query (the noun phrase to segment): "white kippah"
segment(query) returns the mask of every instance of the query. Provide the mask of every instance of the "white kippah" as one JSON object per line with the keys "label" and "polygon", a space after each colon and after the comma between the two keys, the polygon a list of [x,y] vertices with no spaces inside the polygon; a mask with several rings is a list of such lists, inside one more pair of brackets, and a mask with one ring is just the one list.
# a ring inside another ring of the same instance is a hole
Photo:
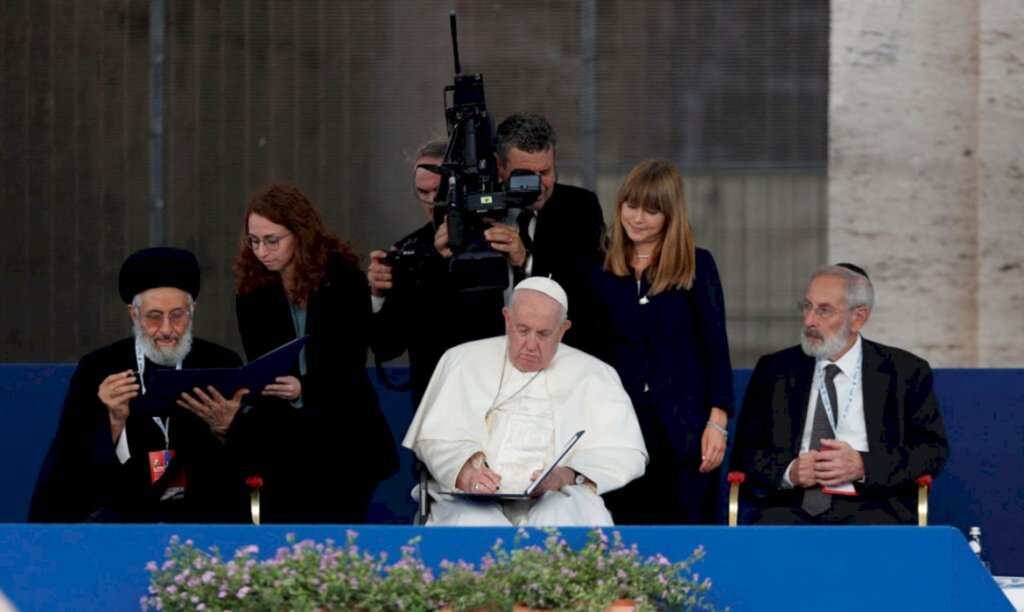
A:
{"label": "white kippah", "polygon": [[521,289],[527,289],[540,292],[550,297],[556,301],[567,311],[568,309],[568,300],[567,295],[563,288],[555,281],[549,278],[543,277],[530,277],[520,282],[515,288],[515,293]]}

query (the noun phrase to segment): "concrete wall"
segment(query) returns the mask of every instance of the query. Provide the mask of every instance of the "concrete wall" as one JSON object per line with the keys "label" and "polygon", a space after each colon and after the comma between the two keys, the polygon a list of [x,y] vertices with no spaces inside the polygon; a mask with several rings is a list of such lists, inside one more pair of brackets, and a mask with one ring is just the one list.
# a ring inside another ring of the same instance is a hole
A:
{"label": "concrete wall", "polygon": [[1018,0],[941,0],[892,2],[888,0],[833,0],[830,79],[829,210],[828,231],[829,261],[852,260],[867,268],[875,283],[878,300],[866,336],[920,353],[938,366],[1008,367],[1024,365],[1024,314],[1024,265],[1022,195],[1024,180],[1020,138],[1024,131],[1024,52],[1024,9]]}
{"label": "concrete wall", "polygon": [[1024,77],[1024,7],[1019,0],[985,0],[980,3],[980,20],[977,38],[979,55],[978,130],[979,195],[978,200],[978,274],[979,278],[978,319],[978,346],[979,366],[1003,366],[1024,363],[1024,221]]}

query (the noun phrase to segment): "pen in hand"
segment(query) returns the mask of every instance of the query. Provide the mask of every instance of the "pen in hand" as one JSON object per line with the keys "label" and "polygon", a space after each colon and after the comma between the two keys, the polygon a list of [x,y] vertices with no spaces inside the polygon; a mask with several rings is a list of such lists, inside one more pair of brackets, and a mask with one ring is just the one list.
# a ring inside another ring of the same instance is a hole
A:
{"label": "pen in hand", "polygon": [[[485,460],[484,459],[483,466],[489,470],[491,469],[487,461]],[[500,485],[495,487],[495,488],[496,493],[499,489],[500,491]]]}

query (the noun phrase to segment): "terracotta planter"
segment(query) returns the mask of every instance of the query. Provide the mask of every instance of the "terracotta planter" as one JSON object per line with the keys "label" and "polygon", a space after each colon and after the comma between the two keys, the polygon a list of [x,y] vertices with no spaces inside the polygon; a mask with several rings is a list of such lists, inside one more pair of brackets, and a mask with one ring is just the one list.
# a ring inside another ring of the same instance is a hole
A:
{"label": "terracotta planter", "polygon": [[635,603],[633,599],[617,599],[612,602],[605,608],[605,612],[634,612],[635,608]]}

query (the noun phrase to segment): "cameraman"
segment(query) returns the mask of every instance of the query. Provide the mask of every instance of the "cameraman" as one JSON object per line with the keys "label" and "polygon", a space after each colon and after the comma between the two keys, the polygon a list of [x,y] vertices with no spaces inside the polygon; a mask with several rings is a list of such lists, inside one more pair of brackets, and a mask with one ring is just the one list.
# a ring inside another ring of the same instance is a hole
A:
{"label": "cameraman", "polygon": [[[568,315],[574,324],[562,340],[567,344],[593,354],[597,352],[599,330],[595,330],[591,310],[587,308],[589,291],[588,269],[602,259],[601,244],[605,229],[602,211],[596,194],[586,189],[557,183],[557,171],[555,166],[556,134],[550,123],[538,114],[514,113],[501,122],[496,131],[496,151],[500,179],[507,184],[509,176],[516,170],[527,170],[541,176],[542,193],[532,205],[520,211],[514,226],[496,224],[484,233],[494,249],[506,253],[516,283],[530,276],[551,277],[565,289],[570,306]],[[506,294],[511,295],[511,286]]]}
{"label": "cameraman", "polygon": [[[503,292],[496,290],[460,292],[454,288],[448,270],[449,251],[447,225],[429,223],[412,235],[434,246],[429,263],[421,269],[414,282],[394,282],[394,271],[384,263],[384,251],[372,251],[368,275],[376,313],[371,347],[380,362],[395,359],[408,347],[414,406],[418,404],[439,359],[447,349],[467,341],[504,334],[502,311],[515,284],[530,276],[551,277],[563,287],[568,295],[573,325],[563,338],[563,342],[596,355],[599,339],[591,312],[585,307],[590,301],[587,270],[601,260],[600,244],[604,231],[603,215],[596,194],[585,189],[556,183],[556,134],[549,121],[537,114],[515,113],[506,118],[497,128],[495,147],[500,180],[507,185],[512,172],[523,169],[541,176],[541,194],[533,204],[522,210],[513,209],[511,223],[495,223],[483,233],[492,248],[505,254],[509,265],[509,287]],[[442,163],[448,143],[439,139],[421,147],[414,165],[417,194],[433,222],[433,199],[442,178],[420,165]],[[399,294],[383,300],[392,291]]]}
{"label": "cameraman", "polygon": [[448,139],[434,139],[417,149],[413,165],[415,193],[429,221],[416,231],[398,241],[392,251],[400,245],[407,253],[394,269],[386,263],[387,252],[376,250],[371,252],[367,276],[370,284],[373,307],[371,346],[378,361],[383,362],[395,359],[408,349],[413,406],[417,406],[439,359],[448,348],[467,341],[498,335],[503,332],[502,295],[500,291],[459,293],[452,284],[447,270],[451,251],[447,249],[447,231],[444,222],[436,229],[434,222],[434,200],[442,178],[432,167],[443,163]]}

